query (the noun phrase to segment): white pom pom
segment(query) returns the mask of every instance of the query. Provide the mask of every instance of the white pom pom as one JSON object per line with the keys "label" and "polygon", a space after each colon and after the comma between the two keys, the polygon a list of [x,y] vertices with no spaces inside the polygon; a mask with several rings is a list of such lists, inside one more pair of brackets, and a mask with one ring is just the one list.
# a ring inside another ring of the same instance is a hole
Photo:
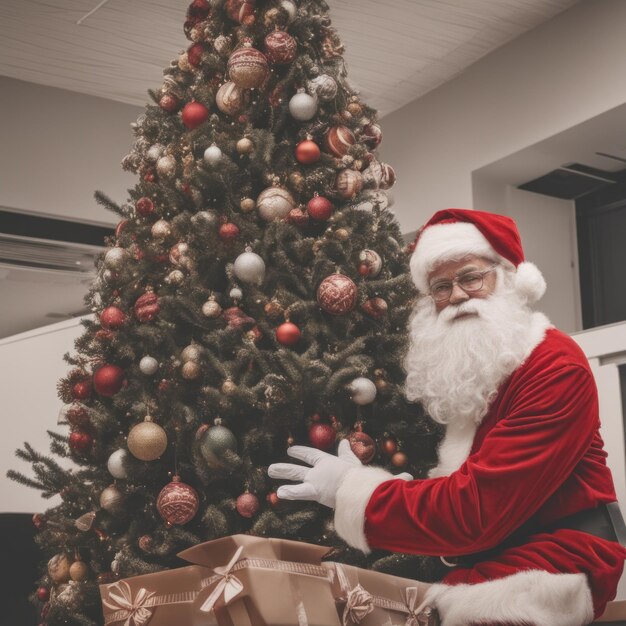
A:
{"label": "white pom pom", "polygon": [[546,283],[541,272],[533,263],[527,262],[523,262],[518,265],[515,277],[515,287],[517,292],[525,297],[529,304],[535,303],[544,295],[546,288]]}

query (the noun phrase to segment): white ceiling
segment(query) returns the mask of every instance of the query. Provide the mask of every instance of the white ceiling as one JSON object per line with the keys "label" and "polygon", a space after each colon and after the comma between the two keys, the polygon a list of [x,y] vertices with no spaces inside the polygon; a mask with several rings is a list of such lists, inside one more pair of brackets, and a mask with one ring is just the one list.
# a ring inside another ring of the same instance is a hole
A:
{"label": "white ceiling", "polygon": [[[0,75],[142,106],[148,101],[147,89],[161,87],[163,70],[189,43],[181,30],[189,0],[58,0],[5,0],[0,3]],[[350,80],[361,88],[363,98],[383,115],[388,114],[452,78],[486,54],[575,4],[579,0],[329,0],[333,22],[345,45]],[[78,25],[78,21],[101,4],[100,8]]]}

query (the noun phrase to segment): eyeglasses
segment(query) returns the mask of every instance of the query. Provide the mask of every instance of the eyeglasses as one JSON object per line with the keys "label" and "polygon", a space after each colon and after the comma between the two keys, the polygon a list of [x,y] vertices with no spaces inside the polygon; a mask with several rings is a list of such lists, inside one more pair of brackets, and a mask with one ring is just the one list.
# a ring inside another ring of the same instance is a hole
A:
{"label": "eyeglasses", "polygon": [[485,270],[468,272],[452,280],[443,280],[435,282],[430,288],[430,296],[437,302],[443,302],[450,299],[455,284],[458,284],[461,289],[467,293],[471,293],[479,291],[483,286],[485,275],[495,270],[497,266],[495,265]]}

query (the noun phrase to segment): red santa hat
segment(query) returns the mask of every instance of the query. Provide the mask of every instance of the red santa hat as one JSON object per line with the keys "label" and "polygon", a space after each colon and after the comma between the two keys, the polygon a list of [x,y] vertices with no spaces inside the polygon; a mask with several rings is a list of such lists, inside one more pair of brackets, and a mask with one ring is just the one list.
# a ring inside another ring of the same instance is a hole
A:
{"label": "red santa hat", "polygon": [[475,210],[451,208],[436,212],[418,233],[410,263],[412,279],[421,293],[428,293],[428,274],[438,263],[471,255],[481,256],[498,262],[515,273],[515,287],[518,293],[526,298],[528,303],[533,303],[539,300],[545,292],[546,284],[541,272],[534,264],[525,261],[520,235],[514,220],[510,217]]}

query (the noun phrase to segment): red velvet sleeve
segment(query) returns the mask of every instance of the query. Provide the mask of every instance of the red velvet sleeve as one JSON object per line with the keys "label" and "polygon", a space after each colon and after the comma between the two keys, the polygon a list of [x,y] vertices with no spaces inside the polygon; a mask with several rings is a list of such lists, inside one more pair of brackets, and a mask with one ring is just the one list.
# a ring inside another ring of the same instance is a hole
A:
{"label": "red velvet sleeve", "polygon": [[365,512],[365,533],[369,547],[407,553],[450,556],[479,552],[496,546],[532,515],[568,477],[589,446],[598,425],[597,391],[590,371],[579,365],[560,365],[517,381],[506,413],[486,435],[478,451],[470,455],[459,469],[446,477],[410,481],[392,480],[380,484],[369,499]]}

